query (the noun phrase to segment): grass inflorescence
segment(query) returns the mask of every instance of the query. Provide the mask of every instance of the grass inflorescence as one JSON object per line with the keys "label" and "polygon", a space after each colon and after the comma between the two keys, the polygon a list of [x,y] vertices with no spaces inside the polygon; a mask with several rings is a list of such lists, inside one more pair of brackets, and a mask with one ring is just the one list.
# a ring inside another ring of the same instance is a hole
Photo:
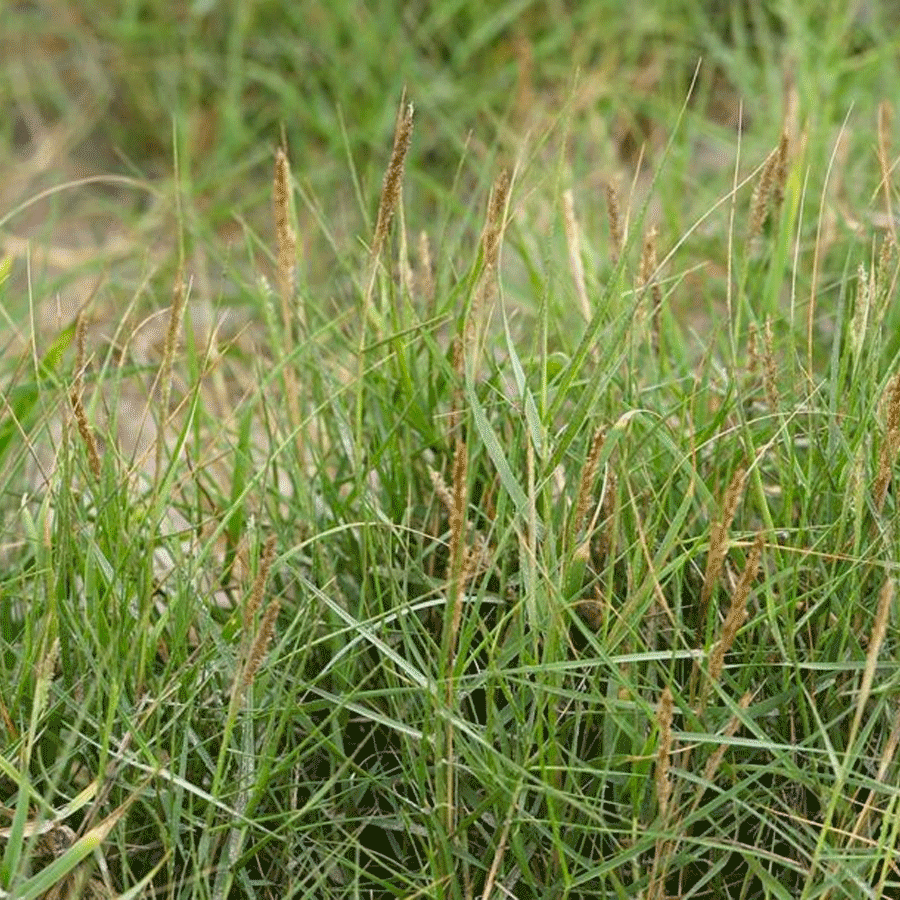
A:
{"label": "grass inflorescence", "polygon": [[[174,92],[172,177],[162,140],[124,176],[52,181],[23,153],[0,200],[0,303],[4,331],[0,397],[0,897],[344,898],[845,898],[898,896],[897,466],[900,462],[900,392],[892,107],[878,90],[898,74],[874,9],[816,15],[735,9],[725,23],[710,4],[670,1],[624,19],[573,9],[569,19],[510,9],[489,20],[466,2],[444,17],[417,3],[400,23],[312,4],[317,46],[284,38],[297,13],[249,6],[231,22],[182,9],[185,46],[174,48],[159,4],[83,32],[85,55],[122,70],[84,67],[85,80],[134,130],[116,132],[124,159]],[[58,34],[45,47],[43,82],[24,79],[37,61],[15,57],[16,123],[0,139],[16,150],[24,130],[48,153],[71,143],[70,90],[52,64],[67,40]],[[130,232],[92,259],[71,251],[77,197]],[[152,89],[102,47],[140,55],[150,41]],[[330,54],[346,63],[324,88],[311,73]],[[55,139],[40,122],[56,110],[62,123]],[[400,64],[406,85],[387,76],[386,62]],[[35,28],[24,6],[14,21]]]}

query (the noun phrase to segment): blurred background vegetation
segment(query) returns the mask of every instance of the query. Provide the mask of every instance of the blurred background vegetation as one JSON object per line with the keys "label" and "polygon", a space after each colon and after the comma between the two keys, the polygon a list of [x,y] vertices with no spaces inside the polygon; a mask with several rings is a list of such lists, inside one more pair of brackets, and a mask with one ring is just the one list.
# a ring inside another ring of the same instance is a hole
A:
{"label": "blurred background vegetation", "polygon": [[[802,127],[839,126],[847,112],[875,127],[872,111],[897,85],[896,45],[886,40],[900,21],[898,3],[833,0],[723,3],[679,0],[624,4],[611,0],[479,3],[469,0],[441,2],[214,2],[35,0],[12,3],[1,18],[0,147],[5,173],[0,209],[6,210],[66,176],[115,172],[156,179],[172,174],[176,147],[181,180],[209,228],[228,230],[237,211],[244,216],[266,204],[273,145],[286,136],[295,172],[332,228],[360,233],[359,206],[371,215],[386,158],[398,99],[405,87],[417,110],[407,201],[427,212],[445,208],[451,184],[462,184],[458,202],[493,177],[488,163],[499,153],[515,159],[527,137],[532,147],[555,128],[568,136],[566,159],[575,180],[589,190],[601,178],[621,170],[630,178],[639,155],[652,170],[687,98],[692,142],[675,140],[671,164],[683,167],[685,181],[674,218],[685,215],[685,194],[700,207],[711,202],[703,171],[711,162],[733,167],[738,120],[768,149],[777,141],[783,119],[786,81],[794,88]],[[145,201],[132,197],[118,215],[126,218]],[[705,134],[704,158],[697,160],[696,134]],[[2,226],[15,232],[22,223],[6,215]]]}

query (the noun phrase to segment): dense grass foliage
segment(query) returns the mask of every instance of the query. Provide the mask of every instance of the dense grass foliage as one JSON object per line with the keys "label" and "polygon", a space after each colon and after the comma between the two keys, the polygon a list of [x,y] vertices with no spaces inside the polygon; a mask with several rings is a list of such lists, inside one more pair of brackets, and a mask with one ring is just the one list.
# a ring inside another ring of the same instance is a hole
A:
{"label": "dense grass foliage", "polygon": [[897,287],[894,3],[717,4],[670,0],[628,10],[615,3],[387,4],[164,4],[149,0],[95,16],[87,4],[23,3],[3,15],[1,146],[10,176],[0,190],[0,897],[295,898],[822,898],[899,897],[897,578],[900,538],[895,482],[900,446],[900,328]]}

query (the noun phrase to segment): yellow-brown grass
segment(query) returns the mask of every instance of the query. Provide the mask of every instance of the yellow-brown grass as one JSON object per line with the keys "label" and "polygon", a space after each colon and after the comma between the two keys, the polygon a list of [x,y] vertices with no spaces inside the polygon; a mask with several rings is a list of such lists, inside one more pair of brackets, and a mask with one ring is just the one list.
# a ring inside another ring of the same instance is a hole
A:
{"label": "yellow-brown grass", "polygon": [[405,91],[397,117],[390,160],[384,176],[379,202],[371,252],[373,260],[379,259],[388,235],[390,225],[397,208],[402,189],[405,162],[411,142],[414,112],[413,104],[405,101]]}
{"label": "yellow-brown grass", "polygon": [[276,250],[276,284],[281,304],[282,322],[286,339],[293,345],[299,311],[295,306],[296,279],[295,275],[297,246],[296,235],[291,223],[290,197],[291,193],[291,180],[289,160],[284,148],[278,147],[275,152],[273,183],[273,215],[275,228]]}
{"label": "yellow-brown grass", "polygon": [[[894,711],[894,721],[892,729],[886,739],[880,756],[878,768],[875,777],[875,781],[881,784],[885,783],[889,770],[896,767],[896,761],[897,749],[900,744],[900,707]],[[878,828],[880,823],[876,823],[874,827],[870,829],[868,823],[876,804],[879,794],[877,790],[869,790],[868,795],[858,816],[850,836],[853,841],[857,843],[867,842],[872,836],[871,832]],[[888,791],[883,791],[882,807],[892,802]],[[883,815],[888,812],[885,808]]]}
{"label": "yellow-brown grass", "polygon": [[230,703],[229,717],[235,715],[247,691],[252,685],[264,661],[273,637],[281,603],[276,599],[267,604],[257,625],[256,620],[257,612],[263,604],[263,599],[275,552],[275,540],[270,537],[264,544],[261,552],[256,575],[251,585],[242,613],[242,635],[239,664],[235,672]]}
{"label": "yellow-brown grass", "polygon": [[437,497],[441,502],[448,514],[452,514],[454,504],[453,495],[441,473],[433,469],[429,469],[429,476]]}
{"label": "yellow-brown grass", "polygon": [[261,665],[266,655],[274,633],[274,628],[280,609],[280,604],[279,600],[273,600],[265,609],[261,622],[250,648],[242,676],[242,688],[247,688],[252,684]]}
{"label": "yellow-brown grass", "polygon": [[[892,579],[886,579],[880,591],[871,633],[869,638],[863,678],[857,698],[856,709],[847,744],[851,746],[864,717],[867,703],[870,698],[880,652],[886,634],[895,595],[895,586]],[[844,842],[847,847],[869,845],[876,836],[872,833],[880,828],[879,822],[869,828],[868,822],[881,794],[882,799],[882,818],[888,814],[889,795],[884,791],[880,792],[876,789],[858,788],[857,795],[865,791],[867,795],[856,821]],[[892,729],[885,741],[875,778],[876,783],[884,783],[889,769],[894,765],[900,734],[900,711],[896,711]]]}
{"label": "yellow-brown grass", "polygon": [[782,159],[782,146],[786,148],[786,139],[783,134],[782,142],[770,152],[764,163],[759,177],[755,185],[751,199],[748,236],[748,242],[759,235],[772,207],[777,185],[780,177],[780,172],[784,166]]}
{"label": "yellow-brown grass", "polygon": [[753,583],[757,576],[764,543],[763,535],[758,533],[748,555],[745,567],[732,594],[730,604],[723,625],[720,638],[710,654],[708,686],[720,680],[724,665],[725,656],[731,650],[739,629],[747,619],[747,603]]}
{"label": "yellow-brown grass", "polygon": [[482,245],[484,265],[486,270],[494,270],[497,264],[505,226],[506,210],[511,184],[509,170],[502,168],[495,181],[491,192],[485,226],[482,236]]}
{"label": "yellow-brown grass", "polygon": [[432,306],[435,296],[435,287],[431,249],[428,233],[423,229],[418,236],[418,264],[415,281],[417,292],[428,307]]}
{"label": "yellow-brown grass", "polygon": [[582,470],[575,504],[570,533],[573,539],[582,528],[584,524],[592,502],[592,497],[599,466],[599,462],[606,435],[606,430],[600,426],[595,432]]}
{"label": "yellow-brown grass", "polygon": [[657,724],[659,731],[659,741],[656,760],[655,779],[657,798],[660,816],[664,820],[668,817],[669,809],[669,803],[672,789],[669,774],[673,740],[672,736],[673,708],[673,695],[667,685],[662,693],[657,711]]}
{"label": "yellow-brown grass", "polygon": [[[304,312],[296,297],[296,261],[297,247],[296,234],[291,222],[291,177],[289,161],[284,147],[277,147],[275,154],[273,181],[273,213],[276,249],[276,284],[280,300],[282,321],[282,358],[287,361],[293,354],[299,329],[305,325]],[[302,459],[303,449],[302,421],[299,389],[295,367],[287,362],[283,367],[283,378],[289,422],[294,434],[298,459]]]}
{"label": "yellow-brown grass", "polygon": [[407,102],[404,90],[397,116],[391,154],[389,162],[383,178],[370,254],[370,271],[364,298],[364,314],[381,324],[381,317],[376,314],[372,307],[372,301],[382,253],[390,230],[390,226],[401,199],[405,162],[411,142],[414,116],[414,108],[412,103]]}
{"label": "yellow-brown grass", "polygon": [[582,314],[586,322],[591,321],[592,315],[586,289],[585,276],[581,252],[581,246],[580,229],[575,210],[573,193],[572,189],[566,189],[562,195],[565,233],[567,245],[570,269],[575,290]]}
{"label": "yellow-brown grass", "polygon": [[275,536],[270,536],[266,541],[263,547],[255,577],[243,611],[243,625],[245,638],[252,633],[256,613],[261,604],[271,565],[274,558],[275,546]]}
{"label": "yellow-brown grass", "polygon": [[495,287],[495,278],[506,222],[506,210],[511,185],[510,174],[506,168],[502,168],[493,185],[489,200],[485,224],[481,235],[482,269],[475,290],[469,321],[466,326],[466,344],[474,343],[486,307],[492,298]]}
{"label": "yellow-brown grass", "polygon": [[657,230],[655,226],[651,226],[647,231],[644,238],[638,276],[638,288],[646,288],[657,266],[657,254],[656,250]]}
{"label": "yellow-brown grass", "polygon": [[728,535],[742,494],[746,476],[746,470],[740,466],[734,474],[723,498],[721,519],[712,523],[710,534],[710,544],[701,592],[697,628],[697,644],[701,646],[709,603],[722,573],[728,546]]}
{"label": "yellow-brown grass", "polygon": [[621,211],[618,192],[614,183],[610,180],[605,187],[606,206],[610,237],[609,253],[611,266],[614,268],[618,265],[624,245],[624,237],[622,225]]}
{"label": "yellow-brown grass", "polygon": [[[730,744],[726,743],[720,743],[705,764],[702,780],[697,789],[691,809],[693,813],[699,805],[709,785],[713,783],[719,768]],[[741,719],[738,715],[734,715],[730,719],[725,729],[723,736],[727,738],[734,737],[741,725]],[[753,695],[748,691],[741,698],[738,704],[741,710],[746,710],[749,706]]]}
{"label": "yellow-brown grass", "polygon": [[850,739],[847,745],[852,745],[853,739],[860,727],[867,703],[870,698],[880,651],[884,641],[895,595],[894,580],[887,578],[880,591],[874,619],[868,642],[866,662],[856,704],[854,719],[850,731]]}

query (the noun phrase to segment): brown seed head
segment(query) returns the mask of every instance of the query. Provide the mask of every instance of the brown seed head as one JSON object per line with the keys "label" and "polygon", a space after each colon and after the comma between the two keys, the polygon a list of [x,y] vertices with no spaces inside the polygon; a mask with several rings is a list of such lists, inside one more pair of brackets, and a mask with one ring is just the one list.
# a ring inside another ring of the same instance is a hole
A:
{"label": "brown seed head", "polygon": [[885,431],[880,448],[878,468],[873,489],[875,503],[878,510],[882,509],[892,477],[892,469],[900,447],[900,373],[896,373],[889,381],[882,403],[885,421]]}
{"label": "brown seed head", "polygon": [[710,534],[710,545],[701,593],[698,623],[698,640],[704,626],[709,603],[722,571],[727,551],[729,529],[733,521],[743,489],[746,473],[744,467],[739,467],[734,474],[730,483],[725,492],[721,519],[712,524]]}
{"label": "brown seed head", "polygon": [[624,244],[619,197],[614,183],[610,180],[606,185],[605,190],[607,214],[610,234],[610,261],[613,268],[617,267]]}
{"label": "brown seed head", "polygon": [[373,259],[379,258],[384,245],[393,216],[396,209],[402,188],[405,160],[410,146],[412,134],[414,110],[413,104],[405,102],[405,95],[397,119],[391,156],[383,180],[371,253]]}
{"label": "brown seed head", "polygon": [[760,233],[769,213],[779,165],[779,148],[775,148],[768,156],[764,164],[759,178],[754,188],[752,196],[748,239],[752,239]]}
{"label": "brown seed head", "polygon": [[715,683],[720,679],[724,664],[724,658],[733,645],[738,631],[747,617],[747,603],[752,585],[757,575],[764,542],[763,534],[758,533],[749,553],[746,565],[734,590],[719,641],[710,655],[709,672],[710,682]]}
{"label": "brown seed head", "polygon": [[656,717],[659,730],[659,742],[657,756],[655,778],[658,802],[660,813],[663,818],[667,817],[671,793],[671,783],[669,778],[670,758],[673,742],[671,726],[673,721],[673,695],[667,685],[661,695]]}
{"label": "brown seed head", "polygon": [[575,507],[575,514],[573,520],[573,535],[579,531],[583,525],[591,504],[592,494],[599,466],[599,460],[605,439],[606,431],[601,427],[595,431],[589,451],[582,470]]}
{"label": "brown seed head", "polygon": [[248,636],[251,632],[256,612],[261,604],[268,577],[274,557],[276,540],[274,535],[270,535],[265,542],[261,553],[256,576],[244,608],[243,621],[244,631]]}
{"label": "brown seed head", "polygon": [[510,176],[507,168],[502,168],[494,183],[491,193],[485,226],[482,237],[482,245],[485,269],[493,270],[497,264],[505,223],[506,207],[510,189]]}
{"label": "brown seed head", "polygon": [[296,236],[290,222],[290,168],[287,155],[283,147],[277,147],[275,155],[273,189],[273,213],[275,225],[276,247],[276,282],[282,305],[283,323],[287,334],[293,334],[293,307],[295,287]]}
{"label": "brown seed head", "polygon": [[252,684],[259,669],[268,651],[274,631],[275,625],[280,609],[280,604],[279,600],[274,600],[266,608],[258,631],[251,646],[242,677],[242,687],[247,688]]}

